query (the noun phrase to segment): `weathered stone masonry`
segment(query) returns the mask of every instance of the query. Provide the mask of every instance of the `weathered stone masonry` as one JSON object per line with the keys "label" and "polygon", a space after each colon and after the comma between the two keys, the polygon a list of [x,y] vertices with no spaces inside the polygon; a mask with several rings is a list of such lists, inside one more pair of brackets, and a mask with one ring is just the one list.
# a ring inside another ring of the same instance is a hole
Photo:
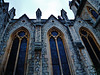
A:
{"label": "weathered stone masonry", "polygon": [[[27,32],[29,36],[28,35],[29,39],[27,41],[27,48],[25,60],[24,75],[52,75],[53,73],[52,62],[50,44],[49,33],[50,35],[51,31],[55,30],[61,34],[62,39],[64,46],[69,68],[71,75],[97,75],[95,68],[93,67],[93,63],[91,58],[80,35],[80,29],[86,29],[92,33],[94,38],[97,43],[99,49],[100,51],[100,10],[99,6],[100,2],[99,0],[96,0],[95,2],[91,0],[87,0],[84,2],[83,2],[84,0],[71,0],[73,1],[69,3],[71,9],[74,13],[75,17],[75,19],[71,20],[69,20],[67,16],[67,12],[63,9],[61,10],[61,14],[60,18],[57,19],[54,15],[52,15],[47,19],[41,19],[42,13],[40,9],[39,8],[36,12],[36,19],[29,19],[26,14],[22,15],[19,19],[14,19],[15,14],[15,10],[13,7],[9,12],[8,9],[9,3],[7,3],[2,0],[0,0],[0,41],[0,75],[4,75],[6,70],[7,64],[11,50],[12,44],[14,37],[13,35],[17,33],[18,31],[23,30]],[[96,20],[93,16],[88,9],[88,7],[94,8],[92,9],[95,10],[97,14],[99,14],[98,18]]]}

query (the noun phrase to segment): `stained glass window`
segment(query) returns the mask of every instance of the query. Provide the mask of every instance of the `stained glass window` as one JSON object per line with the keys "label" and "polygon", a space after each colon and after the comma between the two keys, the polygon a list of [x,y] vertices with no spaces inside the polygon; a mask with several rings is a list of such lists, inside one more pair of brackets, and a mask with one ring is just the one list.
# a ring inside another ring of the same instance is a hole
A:
{"label": "stained glass window", "polygon": [[27,39],[25,38],[23,38],[21,42],[19,55],[17,65],[16,71],[16,75],[24,75],[24,67],[25,59],[26,51],[27,43]]}
{"label": "stained glass window", "polygon": [[69,67],[68,64],[65,51],[63,43],[61,38],[59,37],[58,36],[57,41],[59,50],[61,62],[63,71],[63,75],[70,75]]}
{"label": "stained glass window", "polygon": [[91,10],[91,14],[97,19],[99,15],[93,10]]}
{"label": "stained glass window", "polygon": [[[93,63],[95,68],[96,68],[96,71],[99,66],[99,70],[100,69],[99,65],[100,67],[100,51],[98,47],[96,46],[98,45],[96,41],[97,40],[93,40],[95,39],[92,34],[93,33],[91,33],[87,30],[84,28],[83,31],[84,29],[85,33],[84,35],[82,31],[81,30],[83,29],[80,29],[80,34],[84,44],[88,52]],[[87,32],[87,36],[86,34]]]}
{"label": "stained glass window", "polygon": [[97,19],[99,15],[97,12],[90,7],[88,7],[89,11],[94,18]]}
{"label": "stained glass window", "polygon": [[50,43],[51,53],[52,60],[53,70],[53,75],[61,75],[60,67],[59,62],[59,58],[58,57],[56,45],[55,40],[52,36],[50,39]]}
{"label": "stained glass window", "polygon": [[[15,35],[18,36],[14,39],[10,53],[10,54],[7,65],[5,75],[13,75],[15,72],[15,75],[24,75],[24,70],[25,66],[24,68],[25,60],[27,46],[27,42],[28,36],[27,37],[25,33],[27,32],[21,31],[19,33],[14,35],[15,37]],[[16,65],[15,63],[16,61]]]}
{"label": "stained glass window", "polygon": [[90,42],[92,46],[95,51],[95,52],[99,59],[100,59],[100,52],[93,39],[93,37],[92,39],[89,35],[88,37],[89,41]]}
{"label": "stained glass window", "polygon": [[94,54],[90,45],[88,41],[85,37],[82,37],[82,39],[85,45],[90,56],[95,66],[99,65],[98,64],[98,60],[97,60],[95,55]]}
{"label": "stained glass window", "polygon": [[58,32],[54,31],[50,33],[54,36],[57,36],[58,34]]}
{"label": "stained glass window", "polygon": [[[63,75],[61,74],[66,75],[70,75],[70,72],[68,64],[66,55],[63,43],[62,39],[59,37],[61,35],[57,33],[59,32],[53,31],[52,30],[51,35],[52,35],[54,36],[50,37],[50,43],[51,53],[52,61],[53,71],[53,75]],[[56,37],[55,38],[55,36],[56,36]]]}
{"label": "stained glass window", "polygon": [[26,34],[24,33],[26,32],[22,31],[17,34],[22,37]]}
{"label": "stained glass window", "polygon": [[15,38],[13,42],[13,43],[10,54],[7,66],[5,75],[13,75],[14,67],[17,53],[18,50],[19,40],[18,38]]}
{"label": "stained glass window", "polygon": [[87,35],[87,32],[83,30],[81,30],[81,32],[83,35]]}

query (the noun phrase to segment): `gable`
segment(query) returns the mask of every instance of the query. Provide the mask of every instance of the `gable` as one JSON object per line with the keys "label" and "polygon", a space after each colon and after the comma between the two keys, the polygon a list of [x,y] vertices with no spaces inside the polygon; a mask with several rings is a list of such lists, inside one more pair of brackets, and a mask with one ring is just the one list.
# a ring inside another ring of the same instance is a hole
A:
{"label": "gable", "polygon": [[53,25],[51,24],[60,24],[64,26],[66,26],[58,20],[55,16],[51,15],[47,20],[45,24],[45,25],[49,23],[49,24]]}
{"label": "gable", "polygon": [[29,19],[25,13],[24,15],[23,15],[18,19],[11,19],[13,20],[9,23],[12,24],[19,23],[21,20],[23,23],[26,22],[32,23],[29,21]]}

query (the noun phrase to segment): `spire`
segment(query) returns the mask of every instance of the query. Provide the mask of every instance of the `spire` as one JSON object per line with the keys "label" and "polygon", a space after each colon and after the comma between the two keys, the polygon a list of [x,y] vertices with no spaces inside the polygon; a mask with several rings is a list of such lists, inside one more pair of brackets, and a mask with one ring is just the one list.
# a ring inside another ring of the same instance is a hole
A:
{"label": "spire", "polygon": [[4,0],[0,0],[0,4],[3,4],[4,2]]}
{"label": "spire", "polygon": [[36,12],[36,16],[38,20],[41,20],[42,13],[40,9],[38,8]]}

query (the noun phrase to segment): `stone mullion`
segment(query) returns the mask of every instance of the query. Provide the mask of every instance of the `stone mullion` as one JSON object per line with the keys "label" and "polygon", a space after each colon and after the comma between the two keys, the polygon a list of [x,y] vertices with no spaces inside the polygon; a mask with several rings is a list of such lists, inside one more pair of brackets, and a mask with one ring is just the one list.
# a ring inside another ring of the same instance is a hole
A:
{"label": "stone mullion", "polygon": [[59,60],[60,67],[61,71],[61,74],[63,75],[63,71],[61,62],[59,50],[57,40],[57,38],[55,38],[56,45],[57,49],[57,52]]}
{"label": "stone mullion", "polygon": [[92,46],[88,38],[88,36],[84,38],[88,39],[87,40],[92,50],[98,61],[100,64],[100,61],[98,57],[95,52],[95,51]]}
{"label": "stone mullion", "polygon": [[42,50],[41,45],[41,27],[40,23],[38,23],[36,24],[35,37],[35,50],[34,54],[35,52],[34,61],[34,74],[37,75],[41,75],[42,68],[42,64],[41,60],[42,62],[41,57],[41,48]]}

